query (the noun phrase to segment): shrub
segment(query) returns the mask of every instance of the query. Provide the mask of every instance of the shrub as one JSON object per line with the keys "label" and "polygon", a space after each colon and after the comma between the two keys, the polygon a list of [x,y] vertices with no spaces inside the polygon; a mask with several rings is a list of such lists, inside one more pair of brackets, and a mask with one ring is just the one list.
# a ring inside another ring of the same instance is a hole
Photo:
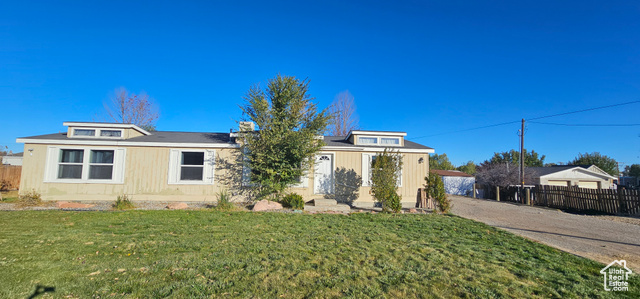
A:
{"label": "shrub", "polygon": [[281,204],[285,207],[291,208],[295,209],[300,210],[304,209],[305,203],[302,196],[298,194],[294,193],[292,193],[287,195],[281,200]]}
{"label": "shrub", "polygon": [[227,211],[232,210],[236,207],[234,205],[230,200],[230,196],[228,192],[228,191],[224,189],[217,193],[217,202],[216,207],[218,210],[222,210]]}
{"label": "shrub", "polygon": [[121,210],[134,209],[135,207],[128,195],[124,194],[118,196],[117,199],[112,206],[113,208],[117,210]]}
{"label": "shrub", "polygon": [[19,196],[19,199],[18,204],[22,206],[37,206],[42,204],[41,194],[34,190],[26,192],[22,195]]}
{"label": "shrub", "polygon": [[435,200],[437,204],[437,209],[442,213],[449,213],[451,206],[450,200],[447,197],[442,179],[438,174],[434,173],[430,173],[428,177],[425,178],[426,182],[425,187],[426,187],[427,195]]}
{"label": "shrub", "polygon": [[371,165],[371,192],[376,200],[382,204],[383,211],[388,212],[399,212],[401,209],[400,197],[397,192],[399,176],[402,166],[402,160],[400,155],[396,152],[385,149],[381,155],[376,156]]}

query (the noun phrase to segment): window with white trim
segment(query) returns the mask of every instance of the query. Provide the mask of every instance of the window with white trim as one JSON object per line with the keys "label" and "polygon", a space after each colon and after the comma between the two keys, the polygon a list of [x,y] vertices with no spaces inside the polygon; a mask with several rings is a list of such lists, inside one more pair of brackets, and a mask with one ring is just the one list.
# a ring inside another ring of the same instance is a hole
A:
{"label": "window with white trim", "polygon": [[378,143],[378,138],[376,137],[358,137],[358,144],[361,145],[377,145]]}
{"label": "window with white trim", "polygon": [[358,136],[357,143],[359,145],[370,145],[393,146],[400,146],[401,144],[401,138],[399,137],[391,137],[371,136]]}
{"label": "window with white trim", "polygon": [[45,182],[78,183],[113,183],[122,184],[124,179],[125,149],[113,148],[88,148],[80,147],[66,148],[50,146],[47,150],[47,155],[45,167]]}
{"label": "window with white trim", "polygon": [[91,136],[91,137],[95,136],[95,130],[93,129],[74,129],[73,134],[75,136]]}
{"label": "window with white trim", "polygon": [[71,137],[78,138],[93,138],[116,139],[122,139],[124,130],[122,129],[118,129],[114,128],[110,129],[102,128],[72,128],[72,133]]}
{"label": "window with white trim", "polygon": [[[362,186],[366,187],[371,186],[372,169],[372,165],[376,158],[380,154],[374,153],[362,153]],[[397,183],[398,187],[402,187],[402,176],[403,170],[401,167],[398,177],[398,181]],[[401,158],[402,160],[402,155]]]}
{"label": "window with white trim", "polygon": [[168,180],[169,184],[214,184],[215,158],[215,150],[187,149],[181,150],[173,149],[170,152]]}

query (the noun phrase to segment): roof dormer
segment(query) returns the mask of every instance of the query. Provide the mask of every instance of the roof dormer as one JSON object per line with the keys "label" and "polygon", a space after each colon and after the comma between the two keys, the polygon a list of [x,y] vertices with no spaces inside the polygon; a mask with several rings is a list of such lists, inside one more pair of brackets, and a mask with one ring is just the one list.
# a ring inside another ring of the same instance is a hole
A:
{"label": "roof dormer", "polygon": [[346,140],[355,145],[362,146],[376,146],[393,147],[395,146],[400,147],[404,146],[404,136],[406,136],[405,132],[376,131],[369,131],[355,130],[349,132],[345,139]]}
{"label": "roof dormer", "polygon": [[103,139],[127,139],[140,136],[151,135],[149,132],[133,124],[110,123],[88,122],[64,122],[63,125],[68,127],[67,136],[69,138],[80,138]]}

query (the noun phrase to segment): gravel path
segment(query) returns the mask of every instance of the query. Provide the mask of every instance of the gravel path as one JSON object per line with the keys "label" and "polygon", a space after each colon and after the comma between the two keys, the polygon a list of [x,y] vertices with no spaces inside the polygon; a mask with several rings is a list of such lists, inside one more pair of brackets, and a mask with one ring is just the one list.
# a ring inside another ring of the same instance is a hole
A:
{"label": "gravel path", "polygon": [[627,259],[627,265],[637,273],[640,269],[640,227],[639,222],[632,218],[609,216],[588,216],[565,213],[558,210],[545,208],[524,206],[522,205],[456,196],[449,196],[453,204],[452,213],[462,217],[482,222],[487,224],[577,255],[595,260],[604,264],[608,264],[616,259]]}

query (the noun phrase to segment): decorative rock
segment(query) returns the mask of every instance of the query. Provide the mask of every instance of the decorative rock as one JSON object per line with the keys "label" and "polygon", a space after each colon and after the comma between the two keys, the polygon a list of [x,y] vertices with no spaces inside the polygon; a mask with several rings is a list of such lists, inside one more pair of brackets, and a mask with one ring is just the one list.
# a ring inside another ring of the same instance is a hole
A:
{"label": "decorative rock", "polygon": [[61,201],[56,203],[57,207],[61,209],[74,209],[91,208],[95,206],[96,205],[90,204],[75,203],[71,202]]}
{"label": "decorative rock", "polygon": [[261,200],[254,205],[253,210],[254,212],[273,210],[282,210],[283,206],[279,203],[266,200]]}
{"label": "decorative rock", "polygon": [[188,207],[187,203],[179,202],[177,203],[172,203],[167,205],[166,208],[172,210],[180,210],[187,209]]}
{"label": "decorative rock", "polygon": [[417,213],[418,212],[417,209],[413,208],[410,208],[408,212],[411,213]]}

